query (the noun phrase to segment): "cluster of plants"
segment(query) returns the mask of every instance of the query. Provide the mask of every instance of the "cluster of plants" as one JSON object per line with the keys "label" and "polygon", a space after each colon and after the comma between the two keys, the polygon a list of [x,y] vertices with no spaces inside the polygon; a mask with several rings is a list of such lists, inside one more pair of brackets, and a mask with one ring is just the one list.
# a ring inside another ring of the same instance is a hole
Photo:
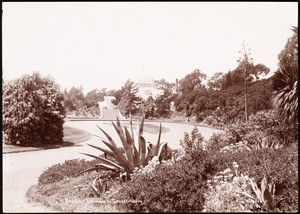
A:
{"label": "cluster of plants", "polygon": [[[81,171],[81,173],[92,171],[97,170],[95,171],[103,170],[113,172],[106,177],[101,176],[101,179],[105,179],[110,176],[114,176],[118,175],[122,181],[126,181],[131,179],[131,174],[138,172],[142,168],[148,165],[149,162],[156,156],[160,163],[163,159],[168,157],[167,143],[160,143],[162,127],[160,123],[160,125],[157,143],[155,144],[146,141],[143,136],[144,124],[144,115],[141,120],[141,124],[137,121],[138,128],[137,126],[138,133],[137,136],[134,136],[131,116],[129,122],[129,131],[125,125],[123,130],[122,126],[117,116],[116,124],[112,122],[112,124],[119,137],[123,147],[118,147],[114,139],[106,132],[102,128],[98,127],[108,140],[108,141],[102,139],[102,142],[108,147],[105,148],[89,144],[88,145],[94,148],[99,150],[104,153],[104,157],[97,156],[85,153],[81,153],[94,158],[100,161],[98,164],[90,168]],[[99,178],[96,178],[93,182],[92,186],[96,193],[100,195],[99,186],[101,187]],[[111,158],[107,158],[108,155]]]}
{"label": "cluster of plants", "polygon": [[199,150],[193,155],[200,157],[196,159],[192,156],[184,156],[179,160],[172,164],[167,164],[157,165],[154,171],[136,176],[130,181],[123,184],[121,189],[116,193],[112,197],[118,200],[139,200],[143,203],[129,203],[122,205],[120,209],[130,211],[169,212],[176,212],[199,211],[203,210],[204,200],[204,196],[203,194],[206,190],[206,182],[211,172],[209,164],[209,158],[205,152]]}
{"label": "cluster of plants", "polygon": [[234,212],[250,211],[256,206],[255,200],[252,194],[249,175],[238,174],[238,165],[235,161],[232,167],[218,173],[211,178],[213,179],[207,181],[208,190],[205,194],[205,202],[203,211],[208,212],[220,211],[227,212],[229,211]]}
{"label": "cluster of plants", "polygon": [[[196,131],[193,131],[194,134],[182,141],[185,146],[187,153],[180,159],[170,164],[164,164],[156,166],[155,170],[150,173],[142,174],[135,177],[130,181],[123,184],[121,189],[111,197],[121,200],[141,200],[143,203],[129,203],[125,205],[120,205],[120,209],[131,211],[148,211],[152,212],[177,211],[278,211],[296,211],[298,208],[297,189],[298,191],[298,159],[297,144],[292,144],[276,150],[271,149],[245,150],[238,152],[229,151],[225,153],[215,147],[207,147],[205,151],[200,147],[191,144],[193,136],[197,136]],[[269,200],[262,198],[264,193],[271,195]],[[196,137],[194,142],[199,142]],[[269,186],[273,184],[272,190]],[[232,163],[237,164],[232,167]],[[267,201],[271,200],[271,205]],[[263,185],[268,186],[264,189]]]}
{"label": "cluster of plants", "polygon": [[[221,126],[244,118],[244,107],[245,109],[244,96],[245,91],[242,69],[244,65],[241,62],[236,69],[225,74],[217,73],[210,79],[208,81],[207,86],[203,83],[207,76],[197,69],[192,73],[187,75],[179,81],[179,92],[175,99],[176,111],[184,112],[187,117],[196,117],[197,121],[206,123],[213,126]],[[271,108],[272,88],[272,79],[260,79],[263,75],[269,72],[268,68],[261,64],[254,65],[250,63],[248,66],[249,76],[247,84],[248,104],[248,110],[249,114],[254,114],[259,111],[266,110]]]}
{"label": "cluster of plants", "polygon": [[34,73],[31,75],[25,75],[20,78],[14,80],[7,83],[3,86],[3,90],[2,127],[3,133],[5,136],[5,143],[8,144],[24,146],[33,145],[37,146],[43,144],[59,144],[63,142],[63,128],[65,112],[65,109],[63,105],[63,96],[58,85],[49,77],[43,77],[38,73]]}

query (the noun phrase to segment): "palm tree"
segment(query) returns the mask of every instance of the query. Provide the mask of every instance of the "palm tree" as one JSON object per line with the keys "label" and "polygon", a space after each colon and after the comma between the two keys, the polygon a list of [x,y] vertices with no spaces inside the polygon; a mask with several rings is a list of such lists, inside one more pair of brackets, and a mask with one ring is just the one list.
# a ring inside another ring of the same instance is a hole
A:
{"label": "palm tree", "polygon": [[286,122],[290,122],[295,124],[297,124],[298,108],[298,87],[297,89],[298,83],[298,27],[293,27],[294,34],[288,41],[286,45],[284,50],[278,55],[279,61],[279,69],[275,73],[273,77],[273,87],[274,93],[273,102],[275,105],[275,107],[281,110],[282,115]]}

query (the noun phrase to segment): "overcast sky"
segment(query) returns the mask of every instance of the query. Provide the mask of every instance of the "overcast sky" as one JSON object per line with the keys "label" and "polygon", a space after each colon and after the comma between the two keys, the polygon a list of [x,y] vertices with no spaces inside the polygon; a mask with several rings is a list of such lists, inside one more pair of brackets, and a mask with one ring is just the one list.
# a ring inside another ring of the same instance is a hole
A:
{"label": "overcast sky", "polygon": [[6,80],[17,78],[24,74],[32,74],[32,71],[38,71],[43,75],[51,75],[62,89],[82,86],[85,92],[98,88],[119,89],[129,78],[135,81],[144,77],[158,79],[165,79],[170,82],[175,82],[176,78],[180,79],[198,68],[209,77],[218,72],[225,72],[236,67],[243,40],[247,43],[255,63],[262,63],[269,67],[273,73],[277,68],[278,55],[292,34],[291,27],[298,26],[298,3],[275,2],[271,3],[249,2],[232,3],[174,2],[145,3],[113,2],[108,3],[98,2],[81,2],[65,3],[59,2],[35,3],[5,2],[3,6],[2,32],[3,44],[3,75]]}

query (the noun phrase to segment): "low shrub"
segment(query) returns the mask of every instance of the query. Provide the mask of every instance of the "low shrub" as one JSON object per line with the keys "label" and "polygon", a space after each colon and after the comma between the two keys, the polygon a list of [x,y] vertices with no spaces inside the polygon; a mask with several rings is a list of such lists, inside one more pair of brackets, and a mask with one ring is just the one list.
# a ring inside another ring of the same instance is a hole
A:
{"label": "low shrub", "polygon": [[288,144],[295,143],[297,140],[298,133],[294,126],[282,122],[283,120],[280,115],[278,111],[273,109],[274,110],[262,111],[258,112],[254,115],[250,115],[248,123],[244,123],[232,124],[229,128],[229,132],[237,133],[239,138],[244,141],[248,142],[249,144],[253,144],[259,141],[264,138],[270,142],[279,142],[284,144]]}
{"label": "low shrub", "polygon": [[95,160],[89,161],[87,161],[83,159],[79,160],[80,159],[74,159],[72,160],[68,160],[63,163],[60,163],[53,165],[47,169],[39,176],[38,180],[39,184],[53,183],[64,179],[65,178],[69,177],[67,178],[77,177],[80,175],[79,172],[87,168],[92,167],[97,163]]}
{"label": "low shrub", "polygon": [[263,149],[250,151],[232,152],[210,151],[209,155],[211,159],[211,163],[214,171],[222,171],[229,167],[235,161],[239,164],[240,168],[239,167],[240,172],[254,178],[258,183],[263,179],[264,175],[268,178],[270,182],[275,182],[276,191],[275,192],[275,196],[276,208],[282,211],[294,211],[298,209],[298,149],[296,144],[292,144],[277,150],[267,149]]}
{"label": "low shrub", "polygon": [[185,154],[189,154],[197,150],[201,150],[201,149],[205,148],[204,142],[204,138],[199,131],[197,127],[195,127],[192,131],[190,135],[188,133],[184,133],[184,139],[180,141],[180,144],[183,148],[185,152]]}
{"label": "low shrub", "polygon": [[205,195],[205,203],[203,211],[210,212],[218,211],[227,212],[239,212],[252,211],[256,204],[254,199],[255,195],[253,195],[250,183],[250,179],[247,175],[239,174],[237,173],[237,169],[233,170],[230,168],[228,168],[223,171],[219,172],[218,174],[214,176],[212,180],[207,181],[209,188]]}
{"label": "low shrub", "polygon": [[204,193],[207,189],[206,182],[208,176],[212,174],[209,162],[209,157],[205,151],[198,150],[191,153],[194,155],[187,155],[175,163],[173,164],[167,164],[157,165],[154,171],[150,173],[142,174],[133,177],[131,181],[124,184],[117,194],[113,195],[112,197],[117,200],[138,200],[142,203],[129,203],[119,206],[125,206],[128,211],[135,211],[166,212],[200,211],[203,209],[204,201]]}

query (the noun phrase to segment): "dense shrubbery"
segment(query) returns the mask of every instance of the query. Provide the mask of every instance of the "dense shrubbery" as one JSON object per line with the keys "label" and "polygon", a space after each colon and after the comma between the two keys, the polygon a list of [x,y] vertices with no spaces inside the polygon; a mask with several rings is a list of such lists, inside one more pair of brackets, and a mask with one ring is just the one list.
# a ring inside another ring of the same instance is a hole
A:
{"label": "dense shrubbery", "polygon": [[233,211],[238,212],[250,211],[254,208],[256,204],[251,190],[250,179],[248,175],[238,174],[237,164],[233,165],[234,170],[228,168],[214,176],[212,180],[207,181],[209,189],[205,194],[205,202],[203,211],[212,212],[212,211],[233,212]]}
{"label": "dense shrubbery", "polygon": [[[199,211],[203,210],[204,198],[203,194],[206,190],[206,181],[210,173],[209,163],[209,158],[203,151],[197,150],[197,156],[194,152],[194,157],[190,156],[185,156],[174,164],[168,164],[158,165],[155,170],[150,173],[138,175],[129,182],[125,184],[121,190],[115,195],[113,197],[119,200],[141,200],[143,203],[131,203],[125,204],[126,208],[132,211],[170,212]],[[196,155],[198,158],[195,159]]]}
{"label": "dense shrubbery", "polygon": [[[159,165],[152,173],[138,175],[129,182],[124,185],[114,197],[119,200],[142,200],[140,204],[134,203],[124,206],[131,211],[154,211],[158,212],[169,211],[200,211],[204,208],[208,211],[239,211],[262,210],[255,198],[256,197],[250,185],[250,178],[254,179],[259,185],[264,175],[271,182],[275,182],[274,210],[289,211],[296,211],[298,207],[298,196],[297,192],[298,188],[298,152],[296,144],[291,144],[276,150],[271,149],[247,150],[243,150],[239,152],[229,151],[225,153],[220,150],[224,145],[222,145],[222,139],[217,145],[211,146],[206,145],[211,141],[205,143],[195,128],[190,136],[186,134],[182,144],[185,149],[185,155],[172,164]],[[239,175],[234,172],[229,173],[230,178],[216,179],[220,174],[224,174],[231,167],[233,162],[237,162],[239,166]],[[250,197],[240,193],[240,189],[247,193]],[[235,142],[237,140],[231,135],[228,138]],[[212,139],[219,138],[216,134]],[[216,181],[213,183],[210,182],[215,179]],[[206,151],[201,149],[206,147]]]}
{"label": "dense shrubbery", "polygon": [[248,123],[242,123],[229,126],[229,131],[232,132],[237,132],[237,133],[241,140],[248,142],[249,144],[253,144],[264,139],[270,142],[279,142],[282,144],[288,144],[296,142],[297,138],[297,130],[292,126],[288,124],[283,123],[281,118],[277,110],[270,110],[268,111],[262,111],[250,116]]}
{"label": "dense shrubbery", "polygon": [[275,200],[277,204],[277,208],[283,211],[295,211],[298,207],[298,192],[297,194],[298,186],[298,151],[296,143],[277,150],[265,149],[251,151],[237,152],[228,152],[226,153],[213,151],[210,154],[215,171],[222,171],[231,166],[231,164],[235,161],[239,164],[240,168],[239,167],[240,172],[256,179],[256,181],[260,181],[264,175],[272,182],[275,182],[276,187]]}
{"label": "dense shrubbery", "polygon": [[37,73],[33,73],[33,75],[25,75],[22,77],[13,81],[6,83],[3,90],[3,103],[2,114],[4,135],[6,135],[6,139],[5,143],[9,144],[25,146],[29,145],[50,144],[63,143],[63,127],[65,110],[62,104],[63,98],[59,88],[51,78],[47,77],[42,77]]}
{"label": "dense shrubbery", "polygon": [[296,142],[298,135],[297,131],[294,126],[287,124],[283,123],[279,114],[277,110],[270,110],[266,111],[261,111],[255,114],[250,116],[248,123],[243,122],[232,124],[226,127],[227,131],[223,133],[214,134],[211,138],[207,144],[215,149],[219,149],[228,146],[235,147],[233,146],[246,145],[253,146],[261,143],[265,143],[269,145],[273,144],[277,144],[281,146],[289,144]]}

